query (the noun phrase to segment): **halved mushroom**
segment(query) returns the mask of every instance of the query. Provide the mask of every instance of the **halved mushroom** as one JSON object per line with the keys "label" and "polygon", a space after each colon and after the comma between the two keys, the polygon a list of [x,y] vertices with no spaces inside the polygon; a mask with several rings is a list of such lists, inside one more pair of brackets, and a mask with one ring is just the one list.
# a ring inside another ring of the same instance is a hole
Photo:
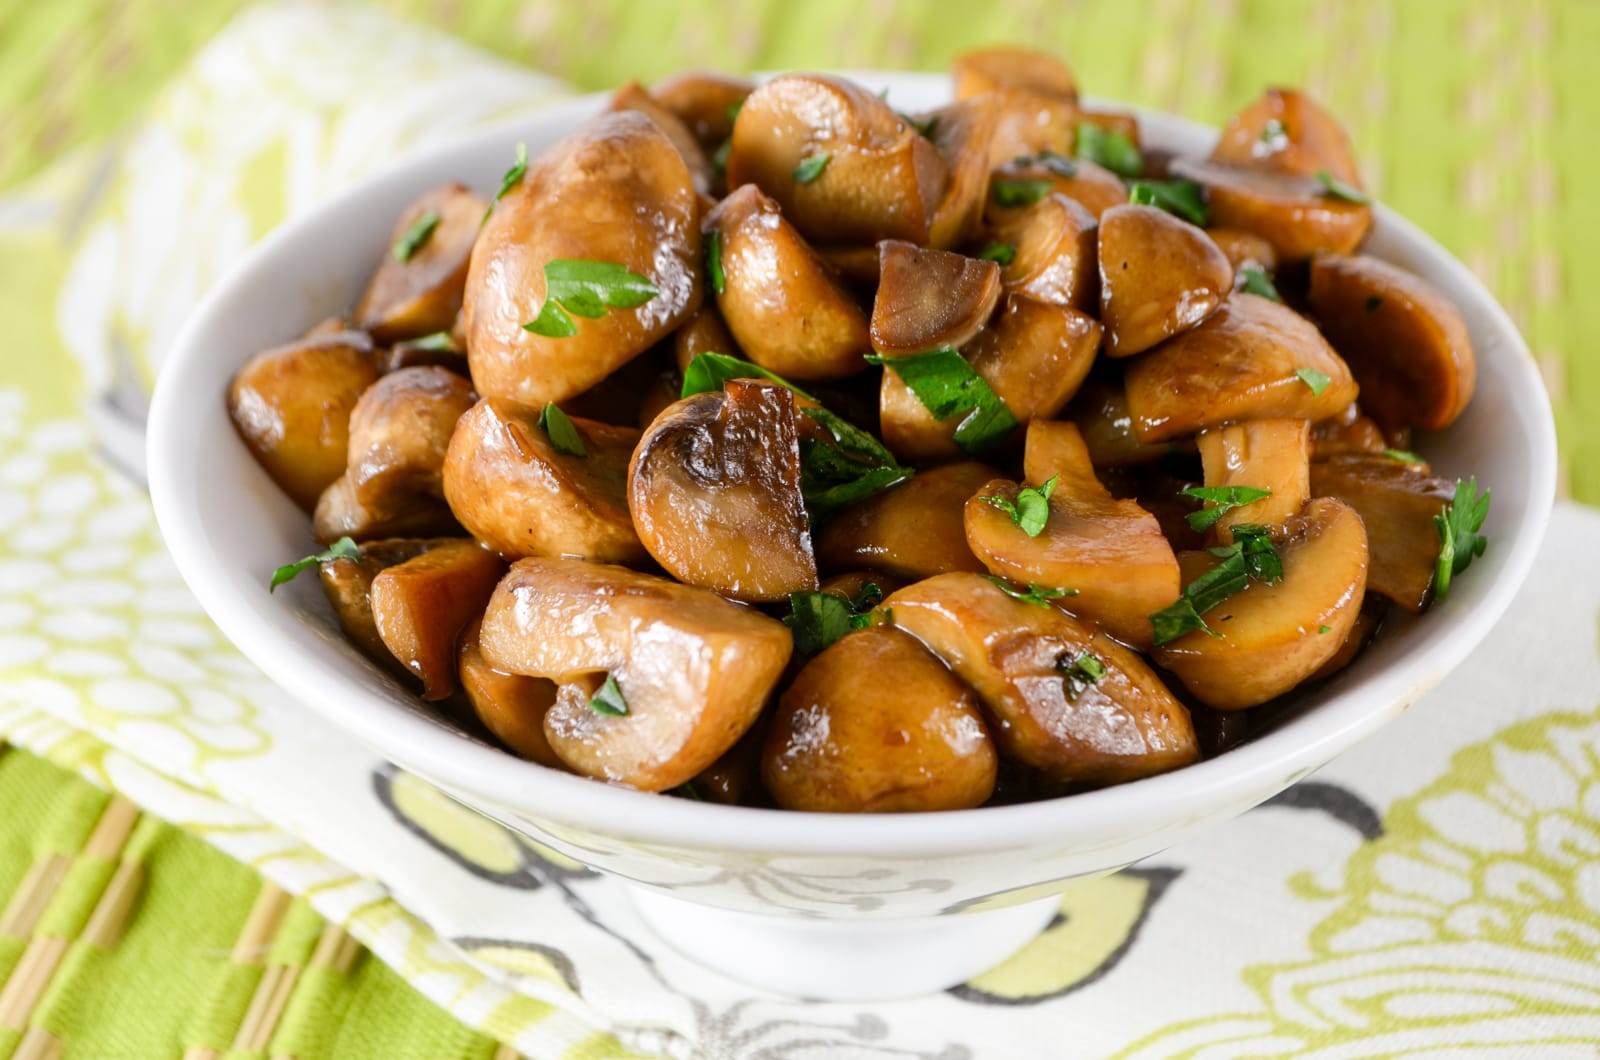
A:
{"label": "halved mushroom", "polygon": [[498,557],[469,539],[457,539],[438,544],[416,556],[382,570],[372,580],[370,598],[375,627],[384,645],[423,685],[423,698],[436,701],[450,696],[456,688],[457,642],[464,627],[480,615],[507,565]]}
{"label": "halved mushroom", "polygon": [[1339,122],[1306,94],[1295,89],[1270,88],[1259,98],[1234,116],[1225,127],[1210,157],[1222,162],[1263,167],[1302,176],[1313,176],[1321,170],[1359,189],[1361,182],[1349,139]]}
{"label": "halved mushroom", "polygon": [[744,100],[755,87],[749,80],[706,71],[688,71],[665,79],[650,89],[650,95],[688,128],[704,151],[714,151],[728,139],[733,127],[734,115]]}
{"label": "halved mushroom", "polygon": [[1359,246],[1372,223],[1370,205],[1335,196],[1317,179],[1268,170],[1194,159],[1176,159],[1171,166],[1172,174],[1205,185],[1211,224],[1251,232],[1267,240],[1280,257],[1293,262],[1323,251],[1349,253]]}
{"label": "halved mushroom", "polygon": [[373,659],[391,668],[403,669],[380,637],[374,618],[370,592],[373,580],[381,571],[415,557],[430,549],[458,539],[393,538],[360,544],[358,558],[335,558],[319,563],[319,580],[345,636]]}
{"label": "halved mushroom", "polygon": [[983,214],[991,165],[991,147],[999,118],[999,108],[995,99],[987,95],[957,101],[920,116],[920,129],[934,144],[945,161],[949,175],[944,194],[936,209],[927,240],[929,246],[943,249],[958,245],[976,236]]}
{"label": "halved mushroom", "polygon": [[1035,50],[1012,47],[992,47],[967,52],[957,57],[952,64],[955,98],[962,100],[989,94],[997,101],[998,119],[991,147],[991,163],[997,165],[1012,158],[1047,149],[1069,154],[1078,117],[1076,81],[1071,72],[1057,58]]}
{"label": "halved mushroom", "polygon": [[[1101,325],[1090,316],[1066,307],[1046,304],[1021,295],[1007,296],[998,317],[960,350],[978,376],[982,377],[1019,423],[1053,415],[1067,403],[1087,375],[1100,344]],[[886,446],[899,457],[910,460],[948,459],[963,452],[953,439],[961,417],[938,420],[892,368],[884,371],[880,387],[880,431]]]}
{"label": "halved mushroom", "polygon": [[1078,201],[1059,193],[1051,193],[1025,208],[991,210],[991,237],[1012,250],[1011,258],[1002,268],[1001,277],[1006,293],[1020,293],[1043,302],[1091,312],[1097,309],[1100,285],[1096,267],[1097,223],[1093,214]]}
{"label": "halved mushroom", "polygon": [[716,296],[717,308],[748,359],[782,376],[798,380],[841,378],[861,370],[870,347],[867,319],[851,294],[838,283],[830,269],[780,212],[778,204],[752,183],[736,189],[706,216],[706,233],[719,233],[724,287]]}
{"label": "halved mushroom", "polygon": [[1457,308],[1439,291],[1416,275],[1370,256],[1318,255],[1311,264],[1310,307],[1324,333],[1346,360],[1359,383],[1363,408],[1387,430],[1407,427],[1438,431],[1453,422],[1469,403],[1476,385],[1475,357],[1469,334]]}
{"label": "halved mushroom", "polygon": [[444,501],[442,471],[446,450],[458,419],[477,401],[469,381],[440,367],[414,367],[383,376],[363,393],[350,415],[347,466],[345,472],[327,488],[317,502],[312,524],[318,541],[331,542],[344,535],[361,540],[378,537],[447,534],[457,525]]}
{"label": "halved mushroom", "polygon": [[[705,590],[618,567],[572,560],[535,558],[518,561],[501,581],[488,605],[479,635],[480,650],[488,664],[504,672],[547,678],[564,687],[543,721],[549,744],[562,761],[580,774],[655,792],[674,787],[700,773],[735,743],[754,722],[786,666],[792,647],[789,632],[781,623]],[[600,700],[601,710],[569,689],[593,684],[607,675],[618,695]]]}
{"label": "halved mushroom", "polygon": [[1237,228],[1211,227],[1206,230],[1211,239],[1229,260],[1234,269],[1236,282],[1242,279],[1239,274],[1248,266],[1270,273],[1278,267],[1278,257],[1271,243],[1261,236]]}
{"label": "halved mushroom", "polygon": [[[701,303],[700,203],[689,169],[671,140],[645,115],[625,111],[603,114],[550,148],[529,166],[523,179],[496,204],[474,247],[463,308],[463,323],[473,380],[482,396],[506,398],[536,407],[581,393],[670,333]],[[602,306],[598,317],[568,314],[576,334],[540,336],[523,327],[541,317],[549,301],[545,269],[552,261],[573,259],[618,266],[648,281],[655,293],[634,307]]]}
{"label": "halved mushroom", "polygon": [[[1263,703],[1296,687],[1336,654],[1350,633],[1359,612],[1367,582],[1368,542],[1360,514],[1334,498],[1320,497],[1309,502],[1300,515],[1291,520],[1276,547],[1284,569],[1281,582],[1254,581],[1201,616],[1211,631],[1195,629],[1155,649],[1154,660],[1175,675],[1201,701],[1218,710],[1242,709]],[[1186,585],[1220,562],[1210,551],[1183,552],[1178,557]]]}
{"label": "halved mushroom", "polygon": [[901,577],[915,579],[951,571],[983,571],[983,566],[968,547],[963,522],[963,510],[967,499],[999,472],[982,463],[960,462],[929,469],[839,513],[819,530],[817,554],[824,568],[835,570],[867,568],[884,570]]}
{"label": "halved mushroom", "polygon": [[1004,508],[1016,502],[1019,485],[999,478],[986,484],[965,504],[964,520],[968,544],[992,574],[1015,582],[1076,590],[1074,595],[1060,603],[1074,614],[1093,619],[1124,642],[1147,647],[1155,635],[1148,616],[1175,601],[1180,591],[1178,563],[1155,518],[1131,500],[1117,500],[1096,480],[1083,439],[1071,422],[1036,420],[1028,426],[1024,476],[1035,488],[1055,478],[1043,529],[1031,537]]}
{"label": "halved mushroom", "polygon": [[556,701],[557,687],[550,679],[509,673],[494,668],[483,656],[479,644],[481,614],[461,632],[457,654],[457,674],[459,685],[479,720],[497,738],[519,756],[550,768],[565,769],[564,765],[551,748],[544,731],[544,718]]}
{"label": "halved mushroom", "polygon": [[879,244],[880,276],[870,324],[872,348],[880,354],[899,355],[965,345],[988,323],[1001,295],[1000,268],[996,263],[941,250],[925,249],[901,241],[885,240]]}
{"label": "halved mushroom", "polygon": [[924,243],[947,183],[947,168],[937,149],[877,96],[852,82],[822,74],[787,74],[766,82],[746,98],[735,123],[725,171],[730,189],[753,182],[782,205],[783,213],[810,239],[820,243],[866,244],[892,238]]}
{"label": "halved mushroom", "polygon": [[433,189],[411,204],[398,219],[385,253],[355,311],[356,324],[381,344],[450,330],[462,305],[470,259],[486,203],[458,182]]}
{"label": "halved mushroom", "polygon": [[1353,403],[1335,415],[1312,424],[1311,437],[1313,459],[1319,460],[1346,453],[1380,453],[1389,445],[1377,423],[1363,414],[1358,403]]}
{"label": "halved mushroom", "polygon": [[1106,211],[1100,221],[1098,239],[1101,319],[1106,327],[1106,353],[1115,358],[1141,352],[1172,336],[1196,326],[1217,310],[1233,288],[1233,269],[1230,261],[1203,230],[1157,207],[1124,203]]}
{"label": "halved mushroom", "polygon": [[479,540],[509,559],[530,556],[566,556],[602,562],[640,563],[649,557],[633,529],[626,493],[628,463],[641,434],[633,429],[579,418],[571,421],[584,451],[581,455],[558,445],[541,425],[540,411],[497,399],[484,399],[463,416],[450,442],[443,469],[443,493],[460,523]]}
{"label": "halved mushroom", "polygon": [[1086,382],[1064,411],[1063,417],[1077,426],[1087,448],[1092,464],[1098,468],[1119,468],[1151,463],[1180,450],[1182,443],[1175,441],[1146,443],[1141,441],[1133,428],[1133,419],[1128,410],[1125,389],[1118,381],[1093,378]]}
{"label": "halved mushroom", "polygon": [[377,378],[370,339],[364,333],[342,331],[322,334],[255,354],[232,378],[227,395],[227,410],[238,434],[272,480],[304,510],[313,510],[321,493],[344,473],[347,461],[350,415],[361,396]]}
{"label": "halved mushroom", "polygon": [[1441,543],[1433,519],[1454,496],[1453,482],[1432,475],[1425,465],[1415,465],[1383,455],[1354,454],[1316,461],[1311,468],[1310,486],[1315,495],[1335,497],[1357,511],[1367,528],[1370,553],[1368,590],[1388,598],[1414,614],[1422,612],[1428,600]]}
{"label": "halved mushroom", "polygon": [[712,191],[714,180],[713,168],[696,137],[676,114],[634,81],[623,86],[613,95],[608,111],[636,111],[651,119],[672,142],[682,157],[692,176],[696,190],[704,194]]}
{"label": "halved mushroom", "polygon": [[1277,530],[1299,513],[1309,497],[1310,423],[1302,419],[1263,419],[1202,430],[1196,440],[1203,466],[1205,487],[1244,486],[1270,490],[1270,495],[1229,510],[1214,523],[1216,538],[1225,545],[1233,540],[1231,527],[1237,524],[1259,524]]}
{"label": "halved mushroom", "polygon": [[761,765],[766,787],[780,807],[794,810],[856,813],[954,810],[982,805],[994,790],[998,759],[974,693],[910,635],[888,626],[875,626],[848,634],[806,663],[782,696],[767,732]]}
{"label": "halved mushroom", "polygon": [[795,591],[817,588],[817,574],[807,514],[802,496],[795,404],[791,391],[764,381],[730,380],[721,391],[693,395],[666,409],[643,434],[628,469],[628,497],[638,538],[662,567],[679,580],[746,601],[776,601]]}
{"label": "halved mushroom", "polygon": [[1128,189],[1116,175],[1094,162],[1082,159],[1071,159],[1058,155],[1021,155],[1007,158],[993,173],[992,182],[1040,181],[1048,184],[1052,192],[1062,194],[1082,205],[1098,220],[1108,208],[1128,202]]}
{"label": "halved mushroom", "polygon": [[921,581],[897,592],[887,600],[895,625],[916,637],[976,691],[986,706],[993,736],[1004,756],[1038,770],[1054,781],[1071,784],[1112,784],[1165,772],[1193,762],[1199,755],[1189,714],[1138,655],[1094,627],[1052,606],[1037,606],[1013,598],[985,577],[957,572]]}
{"label": "halved mushroom", "polygon": [[1271,418],[1324,419],[1337,413],[1355,399],[1357,388],[1348,368],[1313,325],[1287,307],[1260,296],[1237,292],[1209,319],[1130,363],[1125,376],[1127,405],[1140,441],[1164,441],[1237,420]]}

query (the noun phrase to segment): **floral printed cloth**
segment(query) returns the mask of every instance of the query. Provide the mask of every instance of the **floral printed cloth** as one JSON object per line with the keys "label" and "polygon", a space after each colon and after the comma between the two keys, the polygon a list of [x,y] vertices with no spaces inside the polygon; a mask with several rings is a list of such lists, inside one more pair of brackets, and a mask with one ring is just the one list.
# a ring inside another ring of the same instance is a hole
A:
{"label": "floral printed cloth", "polygon": [[388,764],[282,693],[231,648],[197,608],[165,554],[138,481],[138,423],[150,378],[191,304],[227,264],[276,223],[408,149],[468,126],[531,110],[560,89],[550,80],[363,9],[286,5],[254,9],[213,40],[134,137],[114,150],[68,160],[0,203],[1,276],[22,347],[0,366],[0,736],[76,767],[253,866],[348,929],[442,1007],[530,1055],[729,1057],[1360,1056],[1461,1048],[1594,1055],[1600,1035],[1600,572],[1588,558],[1600,536],[1600,513],[1563,506],[1529,586],[1476,656],[1389,728],[1267,805],[1131,870],[1073,886],[1046,932],[1003,965],[938,997],[883,1005],[812,1004],[758,995],[680,958],[647,933],[615,886],[549,850],[535,848]]}

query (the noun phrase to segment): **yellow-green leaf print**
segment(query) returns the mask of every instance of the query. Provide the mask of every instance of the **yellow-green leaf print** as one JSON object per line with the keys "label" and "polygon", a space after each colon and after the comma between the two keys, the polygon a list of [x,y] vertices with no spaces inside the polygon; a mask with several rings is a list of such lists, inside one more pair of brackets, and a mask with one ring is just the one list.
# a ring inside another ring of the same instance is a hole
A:
{"label": "yellow-green leaf print", "polygon": [[452,941],[477,961],[489,965],[518,979],[560,984],[576,993],[580,990],[577,974],[571,959],[559,949],[536,943],[509,940],[474,938],[457,938]]}
{"label": "yellow-green leaf print", "polygon": [[1318,1057],[1458,1053],[1482,1049],[1531,1056],[1594,1055],[1600,1044],[1600,713],[1553,713],[1515,725],[1455,755],[1445,776],[1388,810],[1383,838],[1364,844],[1347,862],[1342,887],[1331,895],[1298,878],[1294,888],[1307,900],[1343,899],[1310,933],[1310,960],[1248,968],[1244,979],[1262,1001],[1258,1011],[1232,1013],[1168,1026],[1126,1048],[1120,1057],[1155,1058],[1227,1055]]}

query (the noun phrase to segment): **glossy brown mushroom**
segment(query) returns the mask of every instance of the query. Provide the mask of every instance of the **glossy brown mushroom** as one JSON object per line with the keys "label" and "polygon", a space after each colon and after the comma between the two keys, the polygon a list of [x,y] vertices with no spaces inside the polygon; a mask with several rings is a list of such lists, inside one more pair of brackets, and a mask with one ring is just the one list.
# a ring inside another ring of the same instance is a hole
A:
{"label": "glossy brown mushroom", "polygon": [[[625,110],[599,116],[546,151],[529,165],[526,176],[495,205],[474,247],[463,308],[463,324],[474,384],[483,396],[505,398],[536,407],[581,393],[676,329],[700,303],[702,259],[698,199],[689,169],[671,140],[647,116]],[[577,334],[563,337],[538,336],[522,327],[538,318],[547,300],[545,266],[557,258],[596,261],[624,267],[652,284],[657,294],[632,308],[606,307],[599,318],[572,317]]]}
{"label": "glossy brown mushroom", "polygon": [[[354,311],[357,325],[381,344],[450,330],[462,305],[470,258],[485,207],[484,201],[458,182],[433,189],[408,206],[397,221],[385,254]],[[408,253],[395,252],[415,226],[430,214],[437,219],[424,240]]]}
{"label": "glossy brown mushroom", "polygon": [[1335,197],[1316,179],[1268,170],[1193,159],[1178,159],[1171,164],[1172,175],[1198,182],[1205,187],[1210,221],[1214,225],[1247,231],[1266,239],[1283,260],[1298,261],[1323,251],[1349,253],[1359,246],[1373,222],[1370,205]]}
{"label": "glossy brown mushroom", "polygon": [[634,81],[625,85],[614,94],[608,109],[612,111],[636,111],[645,115],[672,141],[691,173],[696,190],[704,194],[712,191],[715,176],[712,165],[694,134],[676,114]]}
{"label": "glossy brown mushroom", "polygon": [[1001,276],[1006,292],[1022,294],[1039,301],[1094,313],[1098,307],[1100,283],[1097,267],[1097,223],[1093,214],[1078,201],[1056,192],[1024,208],[991,210],[990,235],[994,241],[1011,249],[1011,260],[1003,266]]}
{"label": "glossy brown mushroom", "polygon": [[1015,157],[1047,149],[1069,154],[1078,117],[1076,80],[1070,71],[1057,58],[1037,50],[1000,46],[969,51],[957,57],[952,64],[955,97],[961,100],[990,94],[996,101],[999,115],[991,147],[991,162],[996,165]]}
{"label": "glossy brown mushroom", "polygon": [[1120,468],[1151,463],[1180,450],[1184,444],[1177,441],[1144,443],[1133,429],[1133,419],[1127,408],[1126,393],[1119,379],[1089,378],[1061,415],[1078,427],[1093,465],[1099,468]]}
{"label": "glossy brown mushroom", "polygon": [[638,538],[662,567],[682,581],[746,601],[777,601],[793,592],[817,588],[817,575],[807,514],[802,496],[795,403],[790,390],[764,381],[730,380],[722,391],[692,395],[665,410],[642,436],[628,468],[628,498]]}
{"label": "glossy brown mushroom", "polygon": [[373,580],[383,570],[421,554],[429,549],[457,539],[395,538],[361,543],[357,558],[335,558],[319,563],[319,581],[345,636],[374,660],[386,666],[409,674],[387,648],[378,632],[373,613],[370,593]]}
{"label": "glossy brown mushroom", "polygon": [[1357,389],[1348,368],[1311,323],[1288,308],[1262,297],[1241,292],[1235,294],[1204,323],[1171,339],[1130,363],[1125,376],[1127,403],[1137,437],[1146,442],[1164,441],[1237,420],[1272,418],[1326,419],[1354,401]]}
{"label": "glossy brown mushroom", "polygon": [[1248,266],[1270,273],[1278,267],[1278,256],[1271,243],[1261,236],[1237,228],[1211,227],[1205,231],[1228,259],[1234,269],[1236,284],[1243,281],[1240,273]]}
{"label": "glossy brown mushroom", "polygon": [[1310,290],[1311,311],[1330,342],[1348,362],[1361,388],[1362,407],[1388,431],[1409,427],[1438,431],[1453,422],[1470,402],[1476,383],[1476,362],[1469,334],[1457,308],[1439,291],[1416,275],[1373,257],[1326,254],[1312,260]]}
{"label": "glossy brown mushroom", "polygon": [[[552,749],[575,773],[651,791],[670,789],[696,776],[732,746],[754,722],[783,671],[791,651],[790,633],[781,623],[705,590],[614,566],[559,559],[523,559],[514,564],[491,598],[478,638],[483,658],[498,671],[551,679],[562,687],[543,724]],[[608,674],[625,702],[626,714],[601,713],[576,691],[596,685]]]}
{"label": "glossy brown mushroom", "polygon": [[1311,487],[1314,495],[1335,497],[1357,511],[1367,528],[1370,556],[1367,590],[1386,597],[1415,615],[1423,611],[1428,601],[1441,542],[1433,520],[1454,496],[1454,483],[1431,474],[1425,465],[1415,465],[1383,455],[1351,455],[1316,461],[1311,468]]}
{"label": "glossy brown mushroom", "polygon": [[375,627],[384,645],[423,685],[423,699],[434,700],[446,699],[456,689],[457,641],[465,626],[480,616],[505,568],[505,562],[470,539],[447,541],[379,572],[372,580],[370,598]]}
{"label": "glossy brown mushroom", "polygon": [[566,769],[551,747],[544,733],[544,718],[556,701],[557,687],[550,679],[508,673],[494,668],[483,656],[479,646],[480,615],[461,632],[457,654],[457,675],[459,686],[479,720],[493,735],[519,756],[551,768]]}
{"label": "glossy brown mushroom", "polygon": [[754,88],[754,83],[744,79],[707,71],[687,71],[662,80],[650,89],[650,95],[686,126],[705,152],[713,152],[728,139],[733,127],[733,115]]}
{"label": "glossy brown mushroom", "polygon": [[1302,176],[1313,176],[1321,170],[1357,188],[1362,185],[1348,136],[1336,120],[1305,93],[1294,89],[1272,88],[1229,120],[1210,156],[1216,161],[1262,167]]}
{"label": "glossy brown mushroom", "polygon": [[818,534],[817,554],[823,568],[834,571],[866,567],[883,570],[908,580],[951,571],[983,571],[983,567],[967,545],[962,513],[967,499],[998,474],[994,467],[974,462],[961,462],[928,469],[899,484],[846,509],[823,525]]}
{"label": "glossy brown mushroom", "polygon": [[1107,209],[1100,221],[1098,239],[1101,319],[1105,326],[1106,353],[1116,358],[1142,352],[1172,336],[1196,326],[1217,310],[1233,288],[1233,269],[1230,261],[1203,230],[1157,207],[1126,204]]}
{"label": "glossy brown mushroom", "polygon": [[1214,535],[1223,545],[1232,541],[1231,527],[1240,523],[1263,525],[1276,530],[1299,513],[1309,497],[1310,424],[1303,419],[1263,419],[1204,430],[1196,438],[1207,487],[1250,487],[1269,490],[1271,495],[1228,510],[1214,525]]}
{"label": "glossy brown mushroom", "polygon": [[1312,459],[1324,459],[1332,456],[1350,453],[1379,453],[1389,446],[1380,427],[1362,412],[1358,403],[1353,403],[1335,415],[1311,424]]}
{"label": "glossy brown mushroom", "polygon": [[991,163],[991,148],[1001,112],[997,100],[988,95],[957,101],[920,116],[921,130],[933,143],[944,160],[949,174],[944,194],[935,211],[927,241],[930,247],[948,249],[975,238],[979,230],[986,201]]}
{"label": "glossy brown mushroom", "polygon": [[965,345],[988,323],[1001,295],[1000,268],[996,263],[945,251],[925,249],[899,241],[885,240],[879,244],[880,277],[870,323],[872,347],[882,355],[902,355]]}
{"label": "glossy brown mushroom", "polygon": [[1039,181],[1048,184],[1052,192],[1062,194],[1082,205],[1098,220],[1108,208],[1128,202],[1128,188],[1115,174],[1094,162],[1082,159],[1069,159],[1062,156],[1042,158],[1035,154],[1007,158],[993,173],[993,181]]}
{"label": "glossy brown mushroom", "polygon": [[708,303],[695,312],[674,334],[672,341],[673,362],[678,372],[682,374],[699,354],[710,352],[742,357],[743,352],[731,335],[720,313],[714,303]]}

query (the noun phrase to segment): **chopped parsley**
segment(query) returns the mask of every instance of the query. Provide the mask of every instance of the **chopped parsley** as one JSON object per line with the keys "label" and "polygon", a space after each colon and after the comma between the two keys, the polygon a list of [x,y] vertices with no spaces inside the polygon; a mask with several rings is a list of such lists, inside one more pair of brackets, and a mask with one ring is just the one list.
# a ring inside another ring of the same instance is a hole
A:
{"label": "chopped parsley", "polygon": [[1129,137],[1121,131],[1105,127],[1093,122],[1084,121],[1078,124],[1076,131],[1076,143],[1075,152],[1078,158],[1092,161],[1125,178],[1136,177],[1143,169],[1143,156],[1139,149]]}
{"label": "chopped parsley", "polygon": [[1037,537],[1047,524],[1049,512],[1048,500],[1057,484],[1059,476],[1054,475],[1038,488],[1024,488],[1018,491],[1014,500],[998,494],[984,496],[980,499],[991,506],[1009,515],[1013,522],[1029,537]]}
{"label": "chopped parsley", "polygon": [[1331,382],[1331,377],[1327,374],[1311,368],[1300,368],[1295,371],[1295,376],[1309,388],[1314,396],[1319,396],[1324,392]]}
{"label": "chopped parsley", "polygon": [[1319,626],[1318,631],[1319,635],[1324,635],[1332,632],[1332,627],[1324,624]]}
{"label": "chopped parsley", "polygon": [[302,572],[322,563],[337,560],[358,560],[361,555],[359,547],[352,538],[345,536],[340,538],[324,551],[279,567],[273,572],[269,584],[269,592],[275,591],[278,586],[294,579]]}
{"label": "chopped parsley", "polygon": [[934,418],[941,421],[960,416],[953,439],[967,453],[981,452],[1010,433],[1019,424],[1014,415],[984,379],[955,348],[947,347],[926,353],[895,357],[868,355],[866,360],[892,370],[909,388]]}
{"label": "chopped parsley", "polygon": [[555,403],[546,403],[537,424],[545,432],[556,452],[584,458],[587,454],[579,433],[572,421]]}
{"label": "chopped parsley", "polygon": [[1078,590],[1070,588],[1059,588],[1044,586],[1034,583],[1029,583],[1026,589],[1019,589],[1006,579],[991,575],[986,578],[1008,596],[1021,602],[1040,607],[1049,607],[1052,600],[1078,595]]}
{"label": "chopped parsley", "polygon": [[1150,615],[1156,645],[1165,644],[1198,629],[1212,636],[1218,635],[1207,625],[1202,616],[1234,594],[1246,588],[1252,578],[1271,584],[1283,579],[1281,561],[1265,527],[1249,524],[1232,527],[1235,539],[1231,546],[1209,549],[1222,561],[1186,586],[1177,602]]}
{"label": "chopped parsley", "polygon": [[1206,502],[1200,511],[1190,513],[1186,516],[1190,528],[1200,533],[1211,528],[1225,515],[1235,509],[1271,496],[1271,489],[1244,486],[1197,486],[1181,489],[1180,494]]}
{"label": "chopped parsley", "polygon": [[1052,190],[1051,181],[1039,179],[1004,178],[993,180],[990,188],[991,197],[996,204],[1002,207],[1020,207],[1036,203]]}
{"label": "chopped parsley", "polygon": [[1386,448],[1382,450],[1382,455],[1392,460],[1408,464],[1421,464],[1426,463],[1425,459],[1419,455],[1411,451],[1392,448]]}
{"label": "chopped parsley", "polygon": [[912,477],[912,469],[901,466],[877,438],[827,409],[807,406],[800,411],[828,433],[828,441],[812,437],[803,437],[800,445],[803,497],[812,521],[821,521],[844,507],[861,501]]}
{"label": "chopped parsley", "polygon": [[522,181],[528,166],[528,156],[526,144],[518,142],[516,150],[515,161],[503,175],[500,187],[484,211],[480,224],[488,220],[498,202]]}
{"label": "chopped parsley", "polygon": [[1454,576],[1468,567],[1474,558],[1483,554],[1487,544],[1486,536],[1479,534],[1490,508],[1491,491],[1478,492],[1476,478],[1457,481],[1453,498],[1433,519],[1441,542],[1433,582],[1434,599],[1440,601],[1447,597]]}
{"label": "chopped parsley", "polygon": [[453,338],[448,331],[438,331],[415,339],[407,340],[406,344],[413,349],[434,352],[457,352]]}
{"label": "chopped parsley", "polygon": [[1002,266],[1008,265],[1015,259],[1016,249],[1014,245],[1002,242],[990,242],[980,252],[978,257],[983,260],[993,261]]}
{"label": "chopped parsley", "polygon": [[719,230],[713,229],[705,235],[705,258],[708,281],[714,293],[719,295],[725,292],[726,280],[722,262],[722,236]]}
{"label": "chopped parsley", "polygon": [[1075,655],[1064,655],[1057,661],[1057,668],[1063,675],[1064,686],[1068,699],[1075,699],[1088,687],[1098,683],[1105,675],[1107,670],[1103,661],[1092,652],[1086,650]]}
{"label": "chopped parsley", "polygon": [[731,379],[762,378],[782,386],[801,397],[814,400],[810,395],[781,377],[752,362],[717,352],[702,352],[693,359],[685,371],[679,398],[689,397],[695,394],[720,390]]}
{"label": "chopped parsley", "polygon": [[1371,201],[1368,195],[1352,185],[1335,177],[1326,170],[1320,170],[1315,173],[1315,178],[1322,187],[1322,192],[1324,196],[1356,204],[1367,204]]}
{"label": "chopped parsley", "polygon": [[436,211],[430,210],[418,216],[407,229],[394,243],[391,249],[392,256],[397,262],[406,263],[429,241],[442,219]]}
{"label": "chopped parsley", "polygon": [[577,334],[572,315],[590,319],[602,317],[608,308],[633,308],[648,302],[659,294],[658,289],[646,278],[617,263],[579,259],[554,259],[545,263],[546,298],[537,318],[523,325],[524,330],[546,337],[559,338]]}
{"label": "chopped parsley", "polygon": [[1202,188],[1198,183],[1186,180],[1136,180],[1129,185],[1129,202],[1137,204],[1155,206],[1202,227],[1206,224],[1209,214]]}
{"label": "chopped parsley", "polygon": [[1242,291],[1260,296],[1281,303],[1282,299],[1271,279],[1264,270],[1256,266],[1245,266],[1240,270],[1241,284]]}
{"label": "chopped parsley", "polygon": [[597,713],[612,716],[626,716],[629,712],[628,705],[613,675],[608,673],[600,688],[591,697],[588,704],[590,709]]}
{"label": "chopped parsley", "polygon": [[823,650],[850,632],[887,621],[886,613],[875,609],[883,601],[884,593],[876,583],[867,582],[853,600],[834,592],[806,591],[791,593],[789,597],[791,613],[782,620],[793,634],[795,651],[803,655],[812,655]]}
{"label": "chopped parsley", "polygon": [[829,152],[823,151],[803,158],[796,166],[793,172],[794,179],[800,184],[808,184],[816,180],[822,173],[830,160],[831,156]]}
{"label": "chopped parsley", "polygon": [[1279,150],[1286,146],[1288,142],[1287,132],[1281,121],[1274,118],[1265,122],[1258,141],[1274,150]]}

